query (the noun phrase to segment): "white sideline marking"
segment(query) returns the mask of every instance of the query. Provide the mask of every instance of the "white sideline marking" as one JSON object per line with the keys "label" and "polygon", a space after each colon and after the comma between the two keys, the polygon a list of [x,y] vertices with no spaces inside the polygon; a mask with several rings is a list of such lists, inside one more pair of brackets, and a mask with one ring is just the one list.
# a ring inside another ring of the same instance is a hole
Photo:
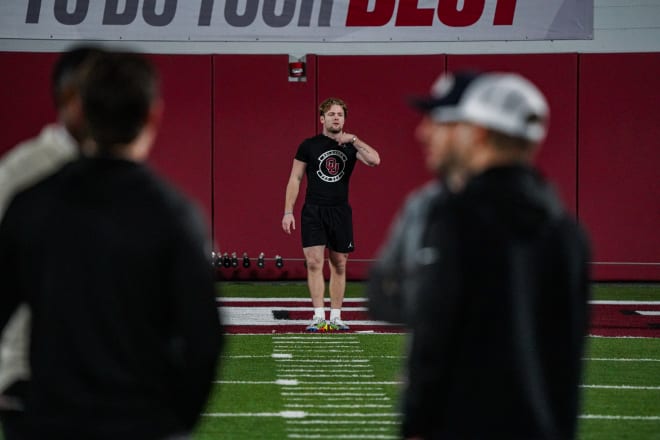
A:
{"label": "white sideline marking", "polygon": [[[219,308],[221,318],[224,325],[229,326],[254,325],[296,325],[305,326],[309,324],[310,319],[276,319],[273,315],[273,311],[277,307],[239,307],[225,306]],[[396,326],[396,324],[370,320],[351,320],[350,323],[356,325],[387,326]],[[356,308],[344,307],[342,310],[350,311],[352,309],[356,309],[363,310],[363,308]],[[310,312],[310,317],[314,308],[304,308]]]}
{"label": "white sideline marking", "polygon": [[[223,324],[227,326],[256,325],[293,325],[308,326],[310,319],[299,320],[289,319],[276,319],[273,315],[273,310],[280,309],[284,307],[269,306],[265,307],[261,306],[240,307],[228,306],[220,306],[219,311]],[[396,326],[398,325],[381,321],[365,320],[353,320],[349,322],[355,325],[382,326]],[[313,307],[286,307],[285,310],[310,311],[310,318],[313,311]],[[366,311],[365,307],[343,307],[342,310],[349,311]]]}
{"label": "white sideline marking", "polygon": [[660,416],[631,416],[609,415],[596,415],[587,414],[583,415],[580,415],[579,418],[586,419],[594,419],[617,420],[641,420],[645,421],[650,420],[660,420]]}
{"label": "white sideline marking", "polygon": [[653,336],[604,336],[598,335],[590,334],[587,336],[591,338],[610,339],[655,339],[655,337]]}
{"label": "white sideline marking", "polygon": [[581,388],[609,389],[621,389],[642,390],[660,390],[660,386],[642,386],[620,385],[580,385]]}
{"label": "white sideline marking", "polygon": [[593,300],[588,302],[589,304],[600,305],[660,305],[660,301],[646,301],[624,300]]}
{"label": "white sideline marking", "polygon": [[590,361],[602,361],[623,362],[660,362],[660,359],[648,358],[583,358],[583,360]]}
{"label": "white sideline marking", "polygon": [[290,359],[293,357],[292,354],[288,353],[273,353],[271,356],[276,359]]}

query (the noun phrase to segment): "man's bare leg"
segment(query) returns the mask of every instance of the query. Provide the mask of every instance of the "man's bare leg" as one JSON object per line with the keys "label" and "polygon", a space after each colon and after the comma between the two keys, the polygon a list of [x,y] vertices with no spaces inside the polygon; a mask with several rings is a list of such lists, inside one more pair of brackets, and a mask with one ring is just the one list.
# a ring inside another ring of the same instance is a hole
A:
{"label": "man's bare leg", "polygon": [[308,286],[313,307],[316,309],[324,307],[324,299],[325,283],[323,275],[323,263],[325,246],[312,246],[310,247],[303,248],[307,269],[307,276]]}

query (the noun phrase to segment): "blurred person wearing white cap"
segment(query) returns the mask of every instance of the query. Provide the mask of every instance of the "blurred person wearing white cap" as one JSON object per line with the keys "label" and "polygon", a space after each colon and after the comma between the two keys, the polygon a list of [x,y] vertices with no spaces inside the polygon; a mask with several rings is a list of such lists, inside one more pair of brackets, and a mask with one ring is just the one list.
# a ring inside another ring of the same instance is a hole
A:
{"label": "blurred person wearing white cap", "polygon": [[[451,158],[453,141],[451,134],[442,123],[435,121],[428,112],[424,112],[414,131],[414,137],[421,147],[425,166],[433,178],[409,194],[391,224],[388,236],[384,242],[373,265],[370,269],[366,291],[369,302],[369,315],[375,319],[396,323],[409,323],[414,313],[415,298],[421,283],[420,270],[424,265],[427,254],[422,242],[429,214],[435,205],[441,205],[450,192],[459,190],[463,185],[465,178],[464,174],[454,166]],[[461,81],[471,78],[474,74],[461,75]]]}
{"label": "blurred person wearing white cap", "polygon": [[431,206],[421,245],[425,257],[419,267],[419,284],[409,323],[413,335],[407,365],[407,382],[403,404],[402,436],[409,439],[574,439],[579,405],[579,383],[582,371],[581,360],[588,323],[589,271],[590,247],[585,232],[563,207],[551,186],[532,166],[533,156],[546,134],[549,111],[545,97],[532,83],[516,74],[504,73],[475,74],[459,73],[442,75],[434,85],[430,96],[416,100],[413,104],[437,124],[440,136],[447,136],[449,147],[445,165],[461,176],[443,201]]}

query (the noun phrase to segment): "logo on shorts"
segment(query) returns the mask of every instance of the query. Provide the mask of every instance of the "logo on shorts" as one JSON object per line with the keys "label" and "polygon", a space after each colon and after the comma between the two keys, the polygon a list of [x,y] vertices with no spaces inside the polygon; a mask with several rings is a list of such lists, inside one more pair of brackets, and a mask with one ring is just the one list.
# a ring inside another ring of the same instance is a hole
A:
{"label": "logo on shorts", "polygon": [[319,167],[317,171],[317,174],[320,179],[326,182],[333,183],[339,181],[345,173],[345,169],[348,158],[342,151],[336,150],[331,150],[324,153],[318,158],[319,162]]}

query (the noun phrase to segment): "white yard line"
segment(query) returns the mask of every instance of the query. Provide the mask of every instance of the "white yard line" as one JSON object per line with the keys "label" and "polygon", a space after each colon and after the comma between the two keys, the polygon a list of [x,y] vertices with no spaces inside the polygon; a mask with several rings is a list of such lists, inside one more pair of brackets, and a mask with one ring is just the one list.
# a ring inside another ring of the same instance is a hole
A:
{"label": "white yard line", "polygon": [[585,385],[580,385],[581,388],[606,389],[610,389],[633,390],[660,390],[660,386],[644,386],[622,385],[599,385],[595,384],[591,385]]}
{"label": "white yard line", "polygon": [[291,418],[303,418],[308,416],[307,412],[301,411],[282,411],[278,412],[269,412],[247,413],[203,413],[202,416],[205,417],[225,418],[228,417],[268,417]]}
{"label": "white yard line", "polygon": [[651,421],[660,420],[660,416],[633,416],[611,415],[599,415],[585,414],[578,417],[584,419],[590,419],[613,420],[632,420],[647,421]]}
{"label": "white yard line", "polygon": [[[384,397],[385,393],[380,392],[376,393],[364,392],[335,392],[331,395],[341,397],[349,396],[368,397],[372,396],[379,397]],[[326,396],[329,394],[326,392],[297,392],[294,391],[290,392],[282,392],[281,395],[286,396]]]}
{"label": "white yard line", "polygon": [[660,301],[646,301],[624,300],[593,300],[588,302],[589,304],[596,305],[660,305]]}
{"label": "white yard line", "polygon": [[[294,359],[292,357],[287,359],[278,359],[278,364],[285,363],[302,363],[300,364],[309,363],[318,364],[320,360],[316,359]],[[336,359],[327,359],[323,361],[326,363],[339,363],[344,364],[348,363],[353,364],[358,363],[367,363],[370,361],[367,359],[359,359],[343,360],[334,358]]]}
{"label": "white yard line", "polygon": [[[310,341],[310,336],[290,335],[274,335],[273,340],[285,340],[306,341]],[[332,337],[339,337],[351,340],[360,341],[355,335],[348,333],[339,333],[335,332]],[[315,333],[310,333],[307,335],[312,335]]]}
{"label": "white yard line", "polygon": [[400,422],[394,421],[381,420],[377,421],[360,421],[354,420],[350,421],[330,420],[288,420],[285,422],[289,425],[316,425],[320,424],[337,425],[383,425],[387,424],[392,425],[398,424]]}
{"label": "white yard line", "polygon": [[358,408],[391,408],[391,405],[379,404],[332,404],[315,405],[313,404],[284,404],[288,408],[349,408],[353,409]]}
{"label": "white yard line", "polygon": [[333,434],[329,435],[325,434],[292,434],[287,434],[287,438],[298,439],[298,438],[305,439],[329,439],[352,440],[388,440],[397,439],[400,437],[395,435],[365,434]]}
{"label": "white yard line", "polygon": [[652,358],[583,358],[583,360],[590,361],[595,361],[616,362],[660,362],[660,359]]}
{"label": "white yard line", "polygon": [[376,376],[368,374],[283,374],[280,376],[287,377],[291,376],[298,377],[306,377],[317,378],[324,377],[329,378],[333,377],[354,378],[372,378]]}

